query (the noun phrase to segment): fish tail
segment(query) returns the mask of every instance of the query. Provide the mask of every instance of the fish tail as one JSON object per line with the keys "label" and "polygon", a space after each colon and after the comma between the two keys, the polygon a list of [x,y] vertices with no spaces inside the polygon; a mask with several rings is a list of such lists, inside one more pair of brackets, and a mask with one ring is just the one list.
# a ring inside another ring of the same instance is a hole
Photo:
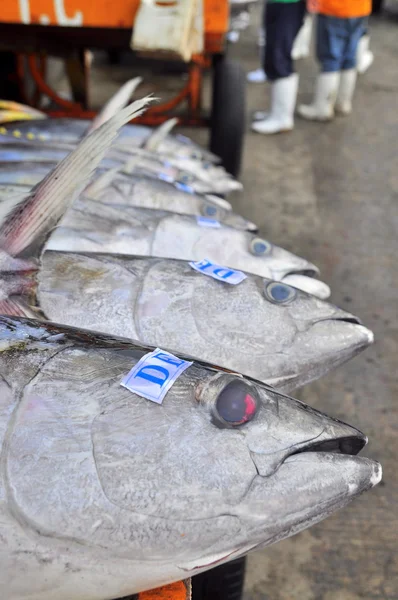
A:
{"label": "fish tail", "polygon": [[[143,112],[148,104],[154,100],[153,96],[148,96],[129,105],[81,141],[74,151],[67,156],[38,184],[25,197],[11,197],[0,202],[0,248],[12,256],[18,256],[30,246],[31,251],[30,256],[39,256],[50,232],[57,224],[76,197],[84,188],[93,172],[99,164],[123,125]],[[31,248],[35,245],[34,252]]]}
{"label": "fish tail", "polygon": [[142,77],[137,77],[128,81],[112,96],[93,120],[89,128],[86,133],[86,135],[98,128],[112,117],[128,103],[136,89],[142,82]]}

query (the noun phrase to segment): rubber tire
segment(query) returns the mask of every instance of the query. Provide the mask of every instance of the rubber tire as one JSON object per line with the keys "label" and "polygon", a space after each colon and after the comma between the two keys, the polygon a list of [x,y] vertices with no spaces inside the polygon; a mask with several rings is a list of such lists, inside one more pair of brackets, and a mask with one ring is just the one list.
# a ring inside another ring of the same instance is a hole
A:
{"label": "rubber tire", "polygon": [[384,4],[383,0],[373,0],[372,3],[372,14],[379,14],[382,12],[383,8],[383,4]]}
{"label": "rubber tire", "polygon": [[221,158],[223,165],[227,171],[236,177],[239,175],[241,165],[243,150],[245,130],[246,100],[246,78],[244,70],[240,64],[220,55],[215,58],[213,64],[213,82],[210,150]]}
{"label": "rubber tire", "polygon": [[241,600],[242,596],[244,583],[246,562],[246,556],[207,571],[192,578],[192,600]]}

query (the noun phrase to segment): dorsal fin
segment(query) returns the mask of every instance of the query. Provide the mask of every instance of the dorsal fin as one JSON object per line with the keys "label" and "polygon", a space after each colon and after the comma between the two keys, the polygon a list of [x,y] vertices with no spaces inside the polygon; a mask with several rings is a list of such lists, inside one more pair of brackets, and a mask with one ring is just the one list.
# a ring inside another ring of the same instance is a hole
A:
{"label": "dorsal fin", "polygon": [[115,177],[121,170],[124,167],[121,165],[105,171],[102,173],[87,186],[84,191],[84,196],[92,199],[96,199],[101,192],[107,187],[109,186]]}
{"label": "dorsal fin", "polygon": [[142,81],[142,77],[137,77],[126,82],[106,103],[102,109],[93,120],[86,133],[86,135],[96,129],[111,118],[129,102],[134,92]]}
{"label": "dorsal fin", "polygon": [[175,117],[168,120],[154,130],[149,136],[142,144],[142,148],[151,152],[157,151],[161,143],[167,136],[170,132],[178,123],[178,118]]}
{"label": "dorsal fin", "polygon": [[120,128],[126,123],[143,112],[148,103],[152,101],[152,97],[148,96],[133,103],[119,112],[99,128],[83,139],[76,148],[64,159],[38,184],[24,197],[14,196],[5,202],[0,204],[0,248],[10,255],[17,256],[34,244],[36,252],[29,255],[38,257],[50,232],[62,217],[75,198],[81,191],[94,171],[101,161],[112,142],[117,136]]}

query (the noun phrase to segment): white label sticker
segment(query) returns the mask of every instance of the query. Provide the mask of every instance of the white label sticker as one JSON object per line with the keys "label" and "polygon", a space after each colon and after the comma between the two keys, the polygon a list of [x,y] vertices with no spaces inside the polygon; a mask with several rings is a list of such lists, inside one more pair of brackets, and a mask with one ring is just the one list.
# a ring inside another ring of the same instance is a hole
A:
{"label": "white label sticker", "polygon": [[237,285],[247,278],[246,274],[240,271],[235,270],[228,267],[224,267],[213,263],[207,259],[197,262],[190,262],[189,265],[194,269],[199,272],[209,276],[217,280],[225,282],[233,285]]}
{"label": "white label sticker", "polygon": [[219,228],[221,227],[220,222],[214,219],[204,217],[200,216],[197,216],[197,223],[199,226],[213,228]]}
{"label": "white label sticker", "polygon": [[129,390],[143,397],[156,403],[161,404],[165,396],[178,377],[193,363],[181,359],[167,352],[158,348],[142,358],[121,381],[121,385],[125,387]]}

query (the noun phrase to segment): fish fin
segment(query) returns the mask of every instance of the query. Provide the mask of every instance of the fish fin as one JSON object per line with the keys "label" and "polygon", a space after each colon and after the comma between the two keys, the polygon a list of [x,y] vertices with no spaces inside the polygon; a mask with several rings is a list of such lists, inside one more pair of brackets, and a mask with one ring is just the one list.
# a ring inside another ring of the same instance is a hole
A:
{"label": "fish fin", "polygon": [[125,174],[132,174],[134,171],[139,161],[139,157],[137,155],[132,157],[121,167],[121,172]]}
{"label": "fish fin", "polygon": [[31,308],[20,299],[11,297],[6,299],[0,300],[0,315],[5,316],[13,316],[33,318],[38,318],[38,312]]}
{"label": "fish fin", "polygon": [[170,132],[177,124],[179,119],[175,117],[168,120],[154,130],[149,136],[143,143],[142,148],[151,152],[157,151],[160,145]]}
{"label": "fish fin", "polygon": [[88,180],[103,158],[110,145],[117,136],[120,128],[126,123],[143,112],[145,108],[154,98],[148,96],[129,105],[81,141],[74,151],[67,156],[39,183],[23,199],[18,202],[15,197],[10,199],[0,213],[0,248],[12,256],[17,256],[35,243],[36,249],[29,255],[38,257],[50,232],[56,225],[77,196],[85,186]]}
{"label": "fish fin", "polygon": [[93,131],[112,117],[127,104],[138,86],[140,85],[143,80],[142,77],[137,77],[126,82],[106,103],[102,109],[93,120],[85,135],[87,135]]}
{"label": "fish fin", "polygon": [[114,178],[121,170],[124,166],[118,166],[111,169],[107,170],[102,173],[96,178],[85,188],[84,192],[84,196],[95,200],[104,189],[110,185]]}

